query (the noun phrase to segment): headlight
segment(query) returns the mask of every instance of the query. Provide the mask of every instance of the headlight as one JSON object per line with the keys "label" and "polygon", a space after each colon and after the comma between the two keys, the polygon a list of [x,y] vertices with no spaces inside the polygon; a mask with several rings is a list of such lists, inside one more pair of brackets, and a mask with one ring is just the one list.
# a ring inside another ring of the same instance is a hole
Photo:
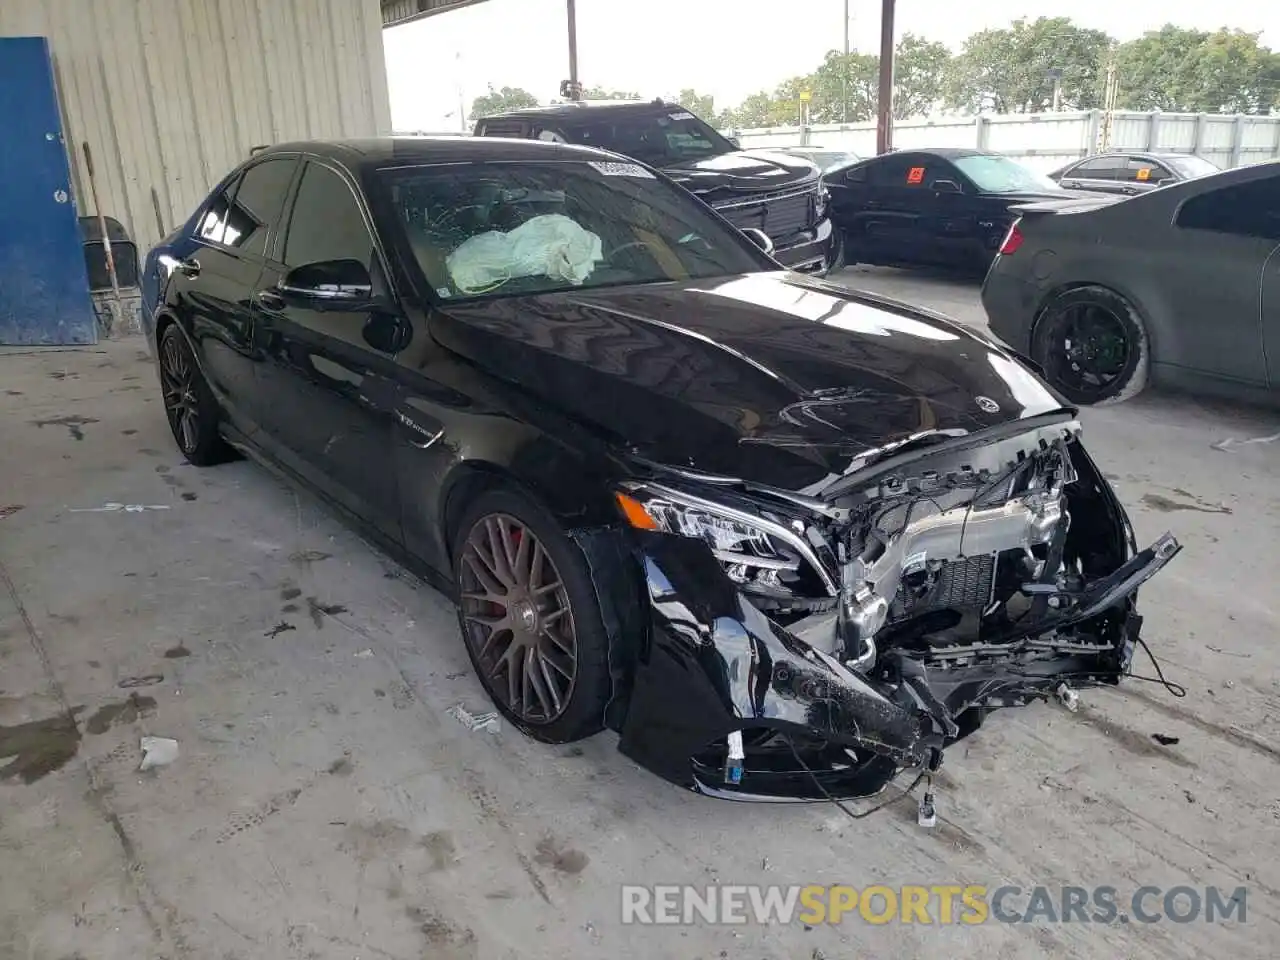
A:
{"label": "headlight", "polygon": [[834,596],[837,592],[834,582],[800,533],[775,520],[669,488],[652,484],[629,484],[616,494],[618,505],[629,524],[636,528],[703,540],[722,564],[727,575],[749,592],[779,598],[802,596]]}
{"label": "headlight", "polygon": [[815,218],[820,220],[825,216],[830,196],[829,192],[821,180],[815,199]]}

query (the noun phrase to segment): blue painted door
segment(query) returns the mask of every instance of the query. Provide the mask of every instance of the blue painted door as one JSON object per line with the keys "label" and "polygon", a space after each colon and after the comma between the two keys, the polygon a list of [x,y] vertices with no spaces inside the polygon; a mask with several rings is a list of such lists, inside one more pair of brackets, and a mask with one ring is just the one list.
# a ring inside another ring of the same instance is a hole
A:
{"label": "blue painted door", "polygon": [[0,215],[0,345],[87,344],[97,341],[97,331],[60,123],[47,41],[41,37],[0,38]]}

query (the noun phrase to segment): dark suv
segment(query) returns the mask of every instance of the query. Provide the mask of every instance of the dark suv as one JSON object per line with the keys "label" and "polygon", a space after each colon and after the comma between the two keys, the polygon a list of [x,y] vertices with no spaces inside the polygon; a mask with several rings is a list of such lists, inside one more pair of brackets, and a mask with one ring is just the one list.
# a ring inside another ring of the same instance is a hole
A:
{"label": "dark suv", "polygon": [[834,265],[839,254],[826,213],[827,198],[818,167],[803,158],[770,151],[745,151],[680,105],[656,101],[571,102],[517,111],[478,120],[475,136],[537,139],[588,145],[625,155],[658,169],[702,199],[739,229],[762,231],[772,243],[771,255],[786,267],[803,272],[824,272]]}

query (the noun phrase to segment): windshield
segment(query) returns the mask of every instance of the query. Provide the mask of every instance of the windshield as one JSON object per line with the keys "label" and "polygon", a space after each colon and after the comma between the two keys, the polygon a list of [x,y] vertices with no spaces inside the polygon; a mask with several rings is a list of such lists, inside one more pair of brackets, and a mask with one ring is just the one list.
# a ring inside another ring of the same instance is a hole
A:
{"label": "windshield", "polygon": [[632,162],[554,161],[550,162],[505,162],[419,167],[380,172],[388,183],[398,225],[431,288],[444,300],[534,294],[582,288],[717,278],[769,269],[769,262],[742,236],[725,225],[687,193]]}
{"label": "windshield", "polygon": [[952,159],[955,166],[975,183],[980,191],[991,193],[1045,192],[1052,193],[1067,192],[1060,185],[1044,175],[1028,168],[1004,156],[986,155],[972,155]]}
{"label": "windshield", "polygon": [[1220,172],[1220,168],[1211,162],[1196,156],[1187,155],[1175,157],[1163,157],[1160,159],[1182,177],[1189,179]]}
{"label": "windshield", "polygon": [[569,118],[557,122],[559,130],[569,142],[597,147],[629,156],[655,167],[662,168],[732,152],[736,149],[729,141],[696,116],[678,107],[673,107],[663,112],[576,118]]}

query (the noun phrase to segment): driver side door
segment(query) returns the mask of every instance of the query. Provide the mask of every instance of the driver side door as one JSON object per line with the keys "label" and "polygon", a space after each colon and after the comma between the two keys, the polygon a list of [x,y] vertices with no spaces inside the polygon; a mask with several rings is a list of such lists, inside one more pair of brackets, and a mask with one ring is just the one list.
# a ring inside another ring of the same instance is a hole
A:
{"label": "driver side door", "polygon": [[290,269],[335,261],[356,261],[369,271],[375,293],[394,303],[381,251],[357,184],[344,170],[313,157],[307,160],[294,194],[283,238],[263,272],[253,299],[265,361],[260,365],[263,444],[276,459],[395,543],[400,544],[399,495],[392,455],[392,427],[397,395],[394,347],[375,348],[380,338],[370,332],[388,319],[382,310],[325,308],[323,304],[301,302],[279,290]]}

